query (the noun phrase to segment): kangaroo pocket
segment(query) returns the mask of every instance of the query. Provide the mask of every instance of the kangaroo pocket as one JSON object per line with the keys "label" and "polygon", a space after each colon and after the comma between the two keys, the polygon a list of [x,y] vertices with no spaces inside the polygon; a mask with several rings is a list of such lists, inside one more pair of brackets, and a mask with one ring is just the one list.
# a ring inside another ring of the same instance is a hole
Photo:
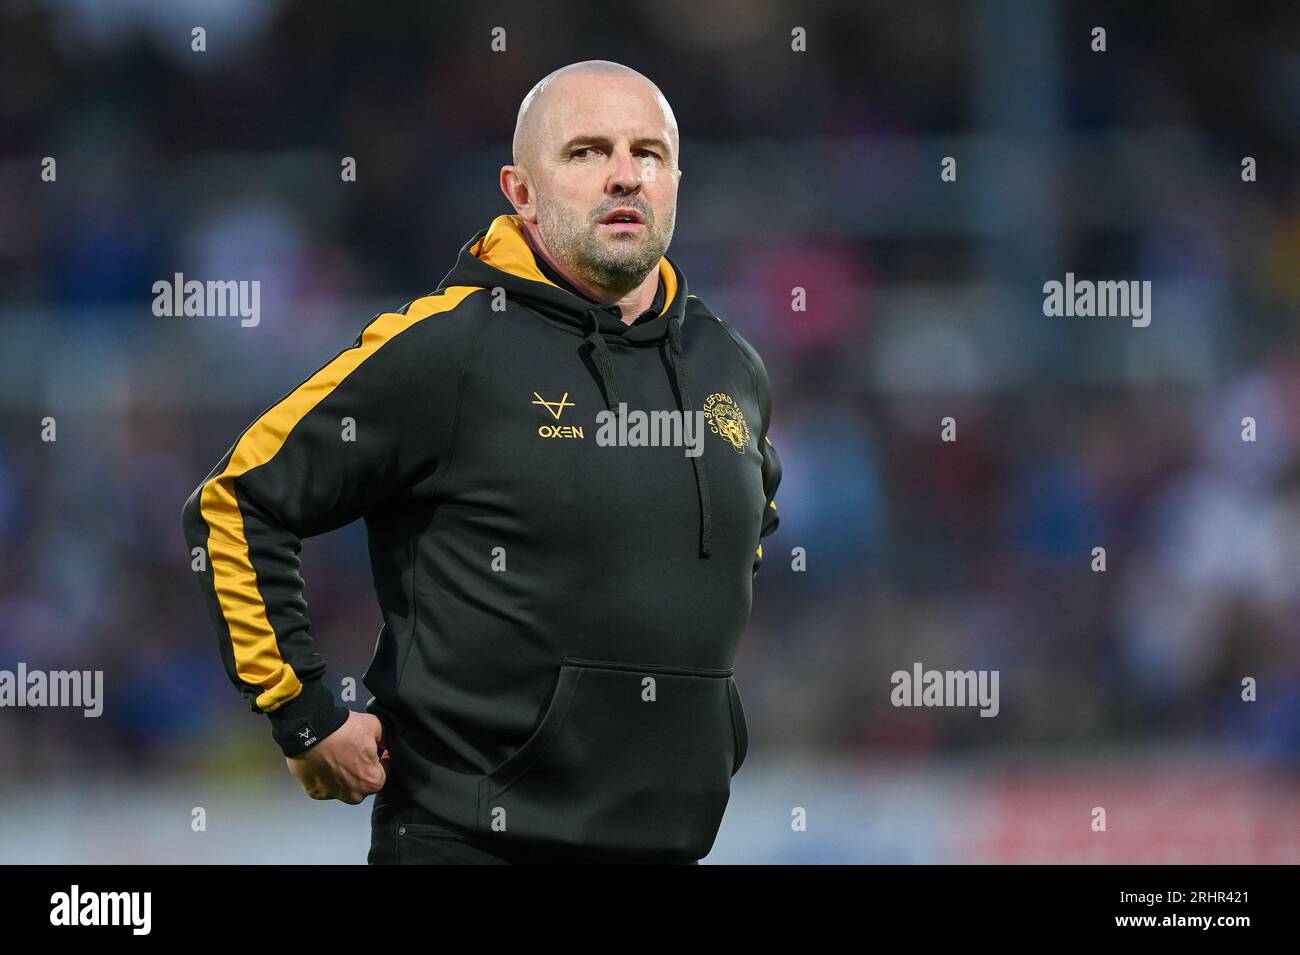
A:
{"label": "kangaroo pocket", "polygon": [[557,683],[540,722],[521,748],[480,781],[479,830],[505,842],[607,852],[697,859],[711,849],[729,798],[730,780],[744,758],[748,735],[731,671],[563,658]]}

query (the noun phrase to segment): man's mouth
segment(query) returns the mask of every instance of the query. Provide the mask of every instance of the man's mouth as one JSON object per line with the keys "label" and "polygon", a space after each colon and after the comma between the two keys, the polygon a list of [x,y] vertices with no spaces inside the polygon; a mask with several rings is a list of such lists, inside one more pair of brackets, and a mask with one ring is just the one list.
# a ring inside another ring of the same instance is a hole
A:
{"label": "man's mouth", "polygon": [[635,210],[623,208],[614,210],[600,220],[600,225],[613,231],[622,232],[636,231],[645,228],[644,220],[641,214]]}

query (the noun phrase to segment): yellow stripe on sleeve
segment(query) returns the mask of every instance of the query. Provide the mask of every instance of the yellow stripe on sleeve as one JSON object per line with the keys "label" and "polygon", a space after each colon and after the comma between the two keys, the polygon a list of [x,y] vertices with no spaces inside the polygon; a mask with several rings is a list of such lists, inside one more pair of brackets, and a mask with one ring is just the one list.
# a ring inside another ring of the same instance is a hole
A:
{"label": "yellow stripe on sleeve", "polygon": [[245,473],[270,461],[281,449],[294,427],[364,362],[395,337],[426,318],[453,309],[480,287],[454,286],[411,303],[405,314],[383,313],[365,328],[359,345],[344,351],[262,415],[241,436],[224,471],[206,483],[200,495],[200,512],[209,529],[208,548],[216,594],[230,633],[237,675],[243,682],[265,688],[255,701],[260,711],[271,712],[296,697],[303,687],[292,667],[283,659],[260,592],[233,483]]}

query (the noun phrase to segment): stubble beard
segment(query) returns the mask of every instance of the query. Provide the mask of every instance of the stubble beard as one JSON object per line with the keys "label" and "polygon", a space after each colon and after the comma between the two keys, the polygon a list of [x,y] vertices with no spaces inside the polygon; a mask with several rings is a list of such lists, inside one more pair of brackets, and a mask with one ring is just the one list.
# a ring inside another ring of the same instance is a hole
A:
{"label": "stubble beard", "polygon": [[579,214],[568,208],[538,196],[538,226],[547,247],[564,269],[590,285],[621,294],[636,288],[659,263],[671,241],[675,225],[675,207],[661,224],[644,203],[632,202],[628,206],[640,210],[646,226],[644,234],[639,237],[633,235],[601,237],[599,225],[593,217]]}

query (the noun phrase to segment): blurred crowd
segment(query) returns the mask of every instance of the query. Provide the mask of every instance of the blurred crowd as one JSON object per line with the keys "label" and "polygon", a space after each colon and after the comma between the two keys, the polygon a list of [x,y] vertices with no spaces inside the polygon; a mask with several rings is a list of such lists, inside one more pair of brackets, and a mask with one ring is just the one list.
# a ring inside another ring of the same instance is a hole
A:
{"label": "blurred crowd", "polygon": [[[350,341],[370,317],[434,289],[467,239],[508,208],[496,185],[522,95],[549,70],[583,58],[610,58],[640,69],[663,87],[681,125],[683,178],[673,257],[697,293],[757,346],[773,378],[773,440],[784,463],[779,532],[768,540],[737,670],[756,754],[918,755],[1024,745],[1076,747],[1157,739],[1228,746],[1272,763],[1300,765],[1300,98],[1300,20],[1293,6],[1041,5],[1027,24],[1006,5],[835,3],[796,8],[759,3],[630,5],[597,17],[577,2],[489,10],[473,5],[15,3],[0,13],[0,361],[0,667],[104,669],[107,705],[91,728],[77,714],[13,710],[0,717],[0,763],[36,776],[89,767],[123,771],[272,746],[268,730],[227,682],[180,532],[180,506],[252,419]],[[380,625],[360,524],[306,543],[302,563],[314,632],[334,678],[362,675]],[[1066,273],[1154,282],[1153,324],[1044,317],[1041,285]],[[1000,716],[891,707],[891,672],[924,667],[1000,671]],[[262,281],[262,324],[153,316],[151,285],[173,275]],[[1037,66],[980,47],[1035,45]],[[1094,20],[1108,27],[1108,52],[1089,49]],[[790,30],[806,26],[809,53],[791,53]],[[958,181],[940,182],[942,156],[958,157]],[[357,159],[357,182],[340,180],[341,158]],[[191,27],[205,24],[206,51],[193,51]],[[45,156],[57,159],[57,181],[40,181]],[[57,441],[40,440],[45,416],[57,420]],[[791,310],[792,288],[807,290],[807,310]],[[1255,158],[1257,178],[1242,181],[1242,157]],[[506,50],[492,51],[493,28],[504,27]]]}

